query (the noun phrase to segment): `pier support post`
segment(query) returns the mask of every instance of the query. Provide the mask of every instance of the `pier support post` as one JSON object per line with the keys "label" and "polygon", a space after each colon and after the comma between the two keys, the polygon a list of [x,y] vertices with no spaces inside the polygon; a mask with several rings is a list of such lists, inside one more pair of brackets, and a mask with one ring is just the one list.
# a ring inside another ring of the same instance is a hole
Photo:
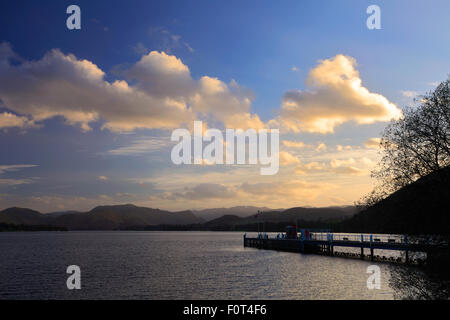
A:
{"label": "pier support post", "polygon": [[362,234],[361,235],[361,253],[360,258],[363,259],[364,259],[364,245],[363,247],[364,238]]}
{"label": "pier support post", "polygon": [[371,257],[371,261],[374,261],[374,256],[373,241],[373,235],[370,235],[370,247]]}
{"label": "pier support post", "polygon": [[407,247],[408,243],[407,235],[405,235],[404,238],[405,248],[406,246],[405,255],[405,263],[408,264],[409,262],[409,255]]}
{"label": "pier support post", "polygon": [[330,234],[330,255],[332,256],[334,255],[334,251],[333,238],[333,234]]}
{"label": "pier support post", "polygon": [[304,247],[305,233],[305,229],[301,229],[300,238],[300,252],[303,253],[305,252]]}

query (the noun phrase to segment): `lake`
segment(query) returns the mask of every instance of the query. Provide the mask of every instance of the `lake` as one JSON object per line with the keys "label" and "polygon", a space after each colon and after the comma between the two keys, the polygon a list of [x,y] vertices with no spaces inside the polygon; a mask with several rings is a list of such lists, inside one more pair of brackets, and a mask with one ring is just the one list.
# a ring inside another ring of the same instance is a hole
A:
{"label": "lake", "polygon": [[[32,232],[0,233],[0,299],[393,299],[393,291],[389,286],[389,268],[387,264],[351,259],[264,250],[243,247],[243,232],[132,232],[122,231],[100,232],[73,232]],[[81,270],[81,290],[68,290],[65,283],[70,275],[65,272],[69,265],[78,265]],[[370,264],[377,264],[381,269],[381,289],[368,290],[366,281],[371,276],[365,272]]]}

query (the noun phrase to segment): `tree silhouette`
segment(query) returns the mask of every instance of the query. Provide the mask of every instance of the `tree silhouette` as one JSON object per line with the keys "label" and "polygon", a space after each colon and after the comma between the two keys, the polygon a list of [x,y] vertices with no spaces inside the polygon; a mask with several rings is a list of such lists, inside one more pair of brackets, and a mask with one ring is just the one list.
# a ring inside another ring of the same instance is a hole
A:
{"label": "tree silhouette", "polygon": [[404,117],[398,120],[393,120],[385,129],[381,137],[380,148],[382,157],[377,169],[372,172],[372,176],[378,180],[378,184],[374,190],[357,204],[363,207],[371,206],[392,193],[424,176],[450,165],[450,78],[437,86],[435,90],[415,99],[417,106],[404,108]]}

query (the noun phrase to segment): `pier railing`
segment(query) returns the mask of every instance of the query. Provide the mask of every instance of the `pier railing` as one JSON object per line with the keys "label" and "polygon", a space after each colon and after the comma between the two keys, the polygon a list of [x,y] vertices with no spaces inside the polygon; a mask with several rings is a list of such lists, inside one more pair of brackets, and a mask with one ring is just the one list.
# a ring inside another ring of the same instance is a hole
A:
{"label": "pier railing", "polygon": [[374,242],[399,243],[403,243],[405,240],[405,236],[399,235],[390,235],[368,234],[359,234],[337,233],[311,233],[311,240],[315,240],[326,241],[331,237],[333,241],[343,241],[366,242],[370,242],[371,240]]}
{"label": "pier railing", "polygon": [[[341,257],[342,253],[335,253],[335,248],[340,247],[355,248],[359,248],[361,254],[349,254],[352,256],[358,256],[363,259],[368,256],[372,260],[376,257],[374,253],[374,249],[401,251],[405,252],[405,260],[407,264],[409,260],[409,252],[419,252],[426,253],[427,258],[430,254],[441,253],[450,254],[450,247],[448,242],[444,242],[432,240],[427,236],[409,238],[405,235],[373,234],[356,234],[342,233],[320,232],[310,232],[307,230],[301,230],[301,232],[296,234],[287,236],[287,234],[280,233],[270,236],[265,233],[260,233],[255,237],[244,235],[244,246],[248,247],[305,253],[324,253],[332,256],[337,255]],[[369,254],[365,254],[365,249],[369,250]]]}

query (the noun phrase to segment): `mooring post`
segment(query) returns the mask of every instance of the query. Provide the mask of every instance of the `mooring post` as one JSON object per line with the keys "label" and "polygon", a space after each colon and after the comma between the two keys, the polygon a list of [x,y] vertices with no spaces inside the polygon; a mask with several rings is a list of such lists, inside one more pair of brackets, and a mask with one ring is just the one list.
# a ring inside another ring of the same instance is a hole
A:
{"label": "mooring post", "polygon": [[327,255],[331,254],[330,253],[330,247],[329,242],[330,236],[328,232],[327,233],[327,242],[326,247]]}
{"label": "mooring post", "polygon": [[304,253],[304,245],[305,233],[305,229],[301,229],[300,240],[300,252],[303,253]]}
{"label": "mooring post", "polygon": [[375,260],[374,259],[374,255],[373,242],[373,235],[370,235],[370,245],[371,257],[371,261]]}
{"label": "mooring post", "polygon": [[361,254],[360,258],[363,259],[364,259],[364,245],[363,247],[364,237],[362,233],[361,236]]}
{"label": "mooring post", "polygon": [[330,234],[330,255],[333,256],[334,254],[333,238],[333,234]]}
{"label": "mooring post", "polygon": [[407,235],[404,236],[405,250],[405,263],[408,264],[409,262],[408,244],[408,242]]}

